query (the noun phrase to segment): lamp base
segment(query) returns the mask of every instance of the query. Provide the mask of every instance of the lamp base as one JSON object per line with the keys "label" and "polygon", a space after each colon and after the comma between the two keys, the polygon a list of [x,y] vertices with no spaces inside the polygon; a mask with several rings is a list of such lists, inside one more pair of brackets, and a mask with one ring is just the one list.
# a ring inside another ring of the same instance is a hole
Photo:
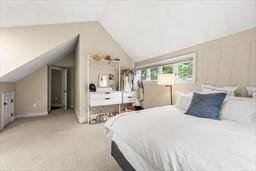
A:
{"label": "lamp base", "polygon": [[171,105],[173,105],[172,92],[172,85],[166,85],[166,87],[170,87],[170,95]]}

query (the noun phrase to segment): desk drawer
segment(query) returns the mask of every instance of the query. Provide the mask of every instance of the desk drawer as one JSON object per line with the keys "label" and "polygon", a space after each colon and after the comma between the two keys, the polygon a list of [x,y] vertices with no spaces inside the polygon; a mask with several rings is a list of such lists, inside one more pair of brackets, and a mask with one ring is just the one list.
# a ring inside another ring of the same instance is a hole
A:
{"label": "desk drawer", "polygon": [[120,92],[90,92],[90,97],[91,101],[93,99],[98,99],[113,98],[120,98],[122,97],[122,93]]}
{"label": "desk drawer", "polygon": [[122,103],[122,99],[121,97],[119,98],[105,98],[91,99],[90,102],[90,106],[102,106],[109,105],[120,104]]}

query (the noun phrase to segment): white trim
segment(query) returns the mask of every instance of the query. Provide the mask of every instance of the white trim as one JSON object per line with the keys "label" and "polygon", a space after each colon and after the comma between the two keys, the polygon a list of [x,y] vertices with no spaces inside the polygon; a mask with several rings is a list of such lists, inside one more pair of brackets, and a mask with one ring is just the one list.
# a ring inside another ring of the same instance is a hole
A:
{"label": "white trim", "polygon": [[0,112],[1,116],[1,124],[0,127],[1,125],[0,130],[4,128],[4,107],[3,103],[4,99],[4,93],[2,93],[1,96],[1,114]]}
{"label": "white trim", "polygon": [[190,53],[185,55],[178,56],[171,58],[162,60],[155,62],[150,63],[148,64],[136,66],[136,69],[141,69],[151,67],[163,65],[166,65],[176,63],[182,62],[190,59],[194,59],[196,56],[196,52],[192,52],[194,53]]}
{"label": "white trim", "polygon": [[44,116],[48,115],[48,112],[46,111],[42,112],[30,113],[16,114],[16,118],[22,118],[31,117]]}
{"label": "white trim", "polygon": [[[50,113],[52,104],[51,100],[52,96],[51,88],[52,84],[51,86],[52,71],[55,70],[61,71],[62,75],[61,74],[62,82],[61,80],[62,90],[62,94],[61,92],[62,98],[62,105],[60,106],[56,106],[59,107],[63,107],[63,105],[66,111],[67,109],[67,86],[66,88],[67,82],[67,68],[69,67],[65,67],[59,66],[49,65],[48,68],[48,110]],[[65,84],[65,88],[63,87],[63,84]],[[65,74],[62,73],[65,72]],[[65,89],[65,91],[63,90]]]}
{"label": "white trim", "polygon": [[142,81],[146,84],[156,84],[157,82],[157,80],[150,80],[150,68],[158,67],[160,75],[162,72],[162,66],[171,65],[173,66],[173,73],[178,73],[178,64],[184,62],[185,62],[188,60],[192,60],[193,65],[192,74],[192,79],[186,80],[182,80],[177,78],[177,76],[175,76],[175,80],[174,84],[188,84],[195,83],[196,81],[196,72],[197,74],[196,68],[197,60],[196,56],[196,52],[195,52],[188,54],[169,59],[162,60],[157,62],[139,66],[135,68],[138,70],[146,69],[147,73],[147,79]]}
{"label": "white trim", "polygon": [[[89,94],[90,90],[89,89],[89,85],[87,85],[87,114],[88,112],[87,118],[89,124],[90,121],[90,98]],[[86,60],[87,72],[87,84],[90,84],[90,64],[89,66],[90,62],[89,59],[90,61],[90,55],[88,55],[86,59],[88,60]],[[80,121],[79,122],[80,124]]]}
{"label": "white trim", "polygon": [[2,108],[1,115],[1,125],[0,129],[3,129],[4,127],[4,104],[3,106],[4,102],[4,93],[2,93],[1,96],[1,110]]}
{"label": "white trim", "polygon": [[50,70],[54,70],[63,71],[61,70],[65,67],[57,66],[50,65],[49,68],[50,66]]}
{"label": "white trim", "polygon": [[[176,85],[182,85],[193,84],[196,82],[193,80],[189,80],[187,81],[179,81],[174,83],[174,87]],[[158,85],[157,82],[159,81],[155,80],[143,80],[143,84],[146,85]]]}
{"label": "white trim", "polygon": [[86,116],[84,117],[80,117],[80,113],[78,113],[76,108],[74,108],[74,113],[75,111],[76,118],[79,124],[80,123],[86,123]]}
{"label": "white trim", "polygon": [[78,122],[81,123],[86,123],[86,117],[79,117]]}
{"label": "white trim", "polygon": [[[196,72],[197,74],[196,67],[197,61],[196,54],[193,54],[196,56],[193,56],[192,61],[192,67],[193,65],[192,74],[192,78],[187,80],[182,80],[175,76],[175,84],[186,84],[195,83],[196,81]],[[178,66],[175,67],[176,71],[174,71],[174,73],[178,73],[179,75],[178,70]]]}
{"label": "white trim", "polygon": [[80,123],[79,118],[80,115],[76,108],[74,108],[74,110],[76,117],[78,123]]}

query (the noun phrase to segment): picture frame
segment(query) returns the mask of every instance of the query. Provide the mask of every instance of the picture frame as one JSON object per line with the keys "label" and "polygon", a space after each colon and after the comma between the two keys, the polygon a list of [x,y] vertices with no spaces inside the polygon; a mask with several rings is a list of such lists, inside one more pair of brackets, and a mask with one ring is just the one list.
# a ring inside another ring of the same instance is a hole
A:
{"label": "picture frame", "polygon": [[99,87],[108,87],[109,77],[109,75],[99,75],[99,81],[98,79],[99,85]]}

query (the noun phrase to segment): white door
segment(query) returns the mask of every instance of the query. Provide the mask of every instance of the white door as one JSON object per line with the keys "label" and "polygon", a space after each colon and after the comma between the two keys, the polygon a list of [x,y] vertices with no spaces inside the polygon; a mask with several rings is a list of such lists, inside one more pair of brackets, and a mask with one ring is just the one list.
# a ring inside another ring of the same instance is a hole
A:
{"label": "white door", "polygon": [[68,94],[67,86],[68,88],[67,81],[67,70],[66,68],[62,70],[62,102],[65,110],[67,110],[67,92]]}
{"label": "white door", "polygon": [[11,95],[10,107],[11,117],[11,121],[14,121],[14,93],[10,93]]}
{"label": "white door", "polygon": [[2,103],[3,109],[3,114],[2,112],[3,120],[3,126],[7,125],[10,122],[14,120],[14,94],[12,93],[5,93],[3,94],[2,95],[2,99],[3,105]]}

